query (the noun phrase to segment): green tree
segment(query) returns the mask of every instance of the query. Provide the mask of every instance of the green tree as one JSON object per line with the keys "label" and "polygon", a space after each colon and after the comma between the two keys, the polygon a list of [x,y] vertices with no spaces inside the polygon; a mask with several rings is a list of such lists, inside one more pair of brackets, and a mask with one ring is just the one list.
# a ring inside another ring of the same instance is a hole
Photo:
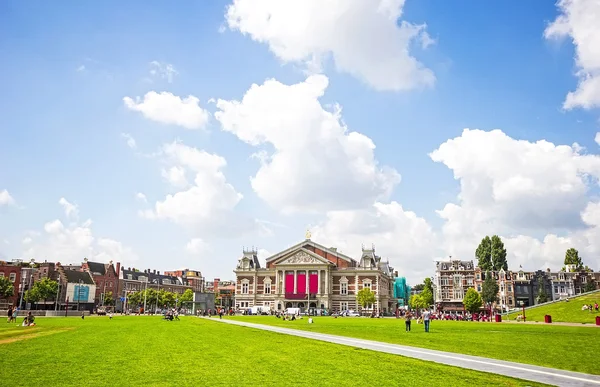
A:
{"label": "green tree", "polygon": [[374,304],[376,300],[375,295],[369,288],[364,288],[360,290],[359,290],[357,294],[357,300],[359,305],[364,309],[366,309],[368,305],[370,305]]}
{"label": "green tree", "polygon": [[588,278],[588,283],[587,281],[584,287],[584,292],[588,292],[596,290],[596,287],[594,283],[593,279]]}
{"label": "green tree", "polygon": [[420,292],[424,290],[425,285],[422,283],[420,284],[418,284],[413,287],[412,286],[412,290],[416,292]]}
{"label": "green tree", "polygon": [[498,301],[499,286],[496,281],[494,277],[491,272],[486,272],[485,277],[486,277],[483,283],[482,288],[481,295],[482,301],[491,306],[493,303]]}
{"label": "green tree", "polygon": [[[185,304],[189,303],[193,301],[193,291],[190,289],[186,289],[184,293],[179,296],[178,301],[178,307],[186,306]],[[187,306],[191,306],[191,303],[190,305]]]}
{"label": "green tree", "polygon": [[582,269],[584,265],[583,264],[581,257],[580,257],[578,252],[579,251],[574,248],[570,248],[566,251],[564,263],[566,265],[574,265],[576,269],[577,270],[578,270]]}
{"label": "green tree", "polygon": [[489,236],[485,236],[481,241],[479,245],[476,250],[475,254],[478,260],[478,265],[482,270],[487,271],[493,269],[491,258],[491,248],[492,242]]}
{"label": "green tree", "polygon": [[113,297],[113,293],[110,291],[104,294],[103,304],[109,306],[113,306],[115,301]]}
{"label": "green tree", "polygon": [[409,301],[409,305],[411,309],[415,310],[419,311],[418,310],[426,308],[427,306],[423,298],[420,294],[415,294],[410,297]]}
{"label": "green tree", "polygon": [[508,265],[506,255],[507,257],[507,252],[503,242],[498,235],[494,235],[491,239],[491,254],[492,266],[494,271],[499,271],[504,268],[504,272],[508,270]]}
{"label": "green tree", "polygon": [[39,293],[38,290],[34,287],[32,287],[32,288],[26,291],[24,295],[25,300],[29,303],[34,304],[38,302],[41,298]]}
{"label": "green tree", "polygon": [[474,288],[469,288],[463,299],[463,303],[465,307],[465,309],[471,313],[477,312],[482,307],[483,303],[481,296]]}
{"label": "green tree", "polygon": [[167,307],[171,307],[175,305],[175,300],[176,298],[174,293],[161,289],[159,293],[159,306],[162,306],[166,305]]}
{"label": "green tree", "polygon": [[434,300],[433,297],[433,292],[427,287],[426,286],[420,295],[423,300],[423,302],[426,306],[427,307],[433,305]]}
{"label": "green tree", "polygon": [[538,293],[536,299],[538,304],[540,303],[544,303],[548,301],[548,296],[546,292],[543,280],[540,277],[538,280]]}
{"label": "green tree", "polygon": [[58,282],[46,277],[38,281],[33,284],[32,289],[36,291],[40,299],[46,301],[50,299],[54,300],[56,298],[58,290]]}
{"label": "green tree", "polygon": [[12,283],[9,279],[9,278],[4,277],[0,277],[0,299],[8,298],[9,297],[13,296],[14,292],[14,287]]}
{"label": "green tree", "polygon": [[137,292],[132,292],[127,294],[127,306],[128,310],[129,308],[134,309],[138,307],[143,299],[143,292],[139,291],[135,291]]}

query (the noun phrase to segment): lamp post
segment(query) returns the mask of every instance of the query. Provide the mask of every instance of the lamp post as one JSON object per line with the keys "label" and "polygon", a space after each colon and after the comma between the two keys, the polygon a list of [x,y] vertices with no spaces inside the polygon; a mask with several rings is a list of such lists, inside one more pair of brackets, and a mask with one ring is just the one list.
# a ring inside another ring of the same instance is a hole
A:
{"label": "lamp post", "polygon": [[144,299],[144,305],[143,309],[145,315],[146,312],[146,308],[147,292],[147,287],[148,279],[146,276],[145,280]]}
{"label": "lamp post", "polygon": [[77,311],[81,310],[80,309],[80,300],[82,291],[82,287],[83,281],[81,280],[79,280],[79,286],[77,290]]}
{"label": "lamp post", "polygon": [[58,281],[57,292],[55,306],[55,313],[58,309],[58,305],[60,292],[60,275],[57,277]]}

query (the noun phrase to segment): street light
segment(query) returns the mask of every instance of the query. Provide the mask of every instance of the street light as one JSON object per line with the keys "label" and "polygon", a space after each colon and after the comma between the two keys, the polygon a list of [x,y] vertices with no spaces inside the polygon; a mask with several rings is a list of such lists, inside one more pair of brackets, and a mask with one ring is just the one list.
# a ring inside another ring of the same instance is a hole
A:
{"label": "street light", "polygon": [[55,304],[55,311],[59,310],[58,309],[58,305],[60,292],[60,275],[57,277],[58,281],[57,292]]}
{"label": "street light", "polygon": [[145,285],[144,296],[144,305],[143,309],[145,315],[146,312],[146,308],[147,292],[147,287],[148,279],[149,278],[145,277],[145,282],[144,280]]}

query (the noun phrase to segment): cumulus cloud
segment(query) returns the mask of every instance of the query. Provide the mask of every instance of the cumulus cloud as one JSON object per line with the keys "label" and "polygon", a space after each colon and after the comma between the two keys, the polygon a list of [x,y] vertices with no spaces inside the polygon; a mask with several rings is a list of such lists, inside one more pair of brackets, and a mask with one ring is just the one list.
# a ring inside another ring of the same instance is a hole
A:
{"label": "cumulus cloud", "polygon": [[199,238],[194,238],[187,242],[185,249],[186,251],[187,252],[195,255],[203,253],[209,250],[209,246],[208,245],[203,239]]}
{"label": "cumulus cloud", "polygon": [[4,206],[13,205],[17,202],[14,199],[6,189],[0,191],[0,206]]}
{"label": "cumulus cloud", "polygon": [[225,17],[228,28],[250,36],[255,41],[267,44],[272,52],[283,62],[303,62],[311,71],[319,71],[322,63],[330,55],[337,70],[354,76],[378,90],[406,90],[435,84],[434,73],[410,54],[415,42],[425,48],[433,43],[424,24],[414,24],[404,20],[400,22],[405,0],[334,0],[330,1],[310,0],[266,0],[258,2],[250,0],[235,0],[228,6]]}
{"label": "cumulus cloud", "polygon": [[68,218],[72,218],[77,219],[79,214],[79,210],[77,205],[71,203],[63,197],[59,199],[59,203],[63,208],[67,217]]}
{"label": "cumulus cloud", "polygon": [[130,134],[126,133],[121,133],[121,137],[125,139],[126,141],[126,143],[129,148],[134,150],[137,149],[137,145],[136,141]]}
{"label": "cumulus cloud", "polygon": [[124,97],[123,100],[126,107],[131,110],[140,112],[146,118],[163,124],[180,126],[186,129],[192,130],[205,128],[209,120],[210,115],[208,111],[200,107],[198,98],[192,95],[182,98],[171,93],[167,92],[158,93],[154,91],[150,91],[144,95],[143,99],[136,97],[135,100],[130,97]]}
{"label": "cumulus cloud", "polygon": [[140,192],[137,192],[135,196],[137,200],[138,200],[144,203],[147,203],[147,198],[145,194]]}
{"label": "cumulus cloud", "polygon": [[185,145],[179,141],[163,145],[161,152],[163,162],[172,167],[194,176],[193,181],[184,189],[168,195],[162,200],[156,202],[153,209],[142,211],[141,216],[150,219],[163,219],[192,228],[197,231],[212,231],[217,232],[221,231],[227,234],[235,234],[239,227],[247,227],[241,215],[235,222],[233,211],[243,196],[228,182],[223,172],[227,164],[223,157]]}
{"label": "cumulus cloud", "polygon": [[596,233],[598,209],[590,204],[589,189],[597,183],[600,176],[600,156],[579,153],[574,147],[566,145],[556,145],[543,140],[532,142],[514,139],[499,130],[486,131],[465,129],[460,137],[448,140],[430,154],[432,160],[442,163],[452,170],[454,176],[460,183],[460,192],[457,203],[449,203],[437,213],[445,220],[443,227],[443,247],[446,252],[455,256],[473,258],[475,249],[484,235],[499,234],[503,236],[509,253],[509,262],[512,267],[522,264],[532,269],[544,266],[561,267],[566,247],[577,247],[585,254],[598,250],[598,243],[590,237]]}
{"label": "cumulus cloud", "polygon": [[172,64],[156,61],[151,61],[150,64],[150,76],[159,78],[167,80],[168,83],[172,83],[174,78],[178,73],[175,68]]}
{"label": "cumulus cloud", "polygon": [[107,262],[111,260],[131,264],[137,261],[138,257],[132,249],[113,239],[102,237],[95,237],[92,228],[92,221],[89,219],[82,223],[73,222],[66,226],[61,220],[57,219],[45,224],[43,228],[44,232],[32,232],[22,241],[25,249],[21,255],[22,259],[46,260],[55,262],[68,263],[80,263],[85,258],[102,262]]}
{"label": "cumulus cloud", "polygon": [[309,76],[304,82],[288,86],[275,80],[267,80],[264,84],[251,86],[241,101],[218,100],[215,116],[224,131],[231,132],[241,140],[254,146],[269,145],[268,149],[260,152],[261,167],[251,181],[252,187],[258,196],[274,208],[283,212],[339,210],[353,208],[362,208],[373,203],[376,199],[388,197],[394,187],[400,180],[400,175],[392,168],[379,166],[374,154],[375,145],[371,139],[361,133],[350,131],[342,121],[341,108],[337,106],[331,110],[324,109],[319,100],[328,86],[328,78],[322,75]]}
{"label": "cumulus cloud", "polygon": [[594,0],[560,0],[557,4],[560,14],[544,31],[544,36],[548,39],[554,39],[570,37],[575,47],[575,59],[579,83],[576,90],[568,93],[564,103],[564,109],[572,109],[578,107],[588,109],[600,106],[600,30],[598,26],[600,18],[600,1]]}

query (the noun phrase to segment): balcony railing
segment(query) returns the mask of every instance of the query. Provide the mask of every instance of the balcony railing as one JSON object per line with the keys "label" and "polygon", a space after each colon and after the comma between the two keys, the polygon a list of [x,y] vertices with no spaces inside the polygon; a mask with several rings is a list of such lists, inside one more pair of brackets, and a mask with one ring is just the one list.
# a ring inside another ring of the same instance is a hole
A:
{"label": "balcony railing", "polygon": [[[305,300],[308,298],[308,294],[306,293],[285,293],[285,297],[286,299],[295,300]],[[312,299],[317,297],[317,294],[315,294],[311,293],[310,296],[311,300]]]}

